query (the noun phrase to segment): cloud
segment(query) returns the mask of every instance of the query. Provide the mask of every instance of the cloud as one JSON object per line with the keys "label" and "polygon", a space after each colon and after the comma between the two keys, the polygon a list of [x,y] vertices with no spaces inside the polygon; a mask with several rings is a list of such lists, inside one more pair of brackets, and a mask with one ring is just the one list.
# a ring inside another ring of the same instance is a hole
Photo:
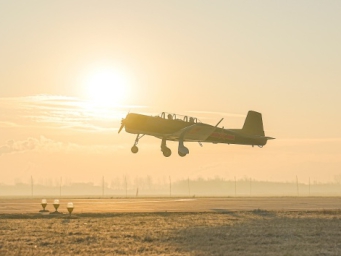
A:
{"label": "cloud", "polygon": [[9,140],[5,145],[1,146],[0,147],[0,157],[2,154],[6,154],[16,152],[20,152],[24,151],[33,150],[38,147],[41,143],[38,139],[32,138],[28,138],[27,140],[19,141]]}
{"label": "cloud", "polygon": [[[152,115],[150,107],[144,106],[133,105],[117,107],[108,107],[99,106],[86,100],[81,99],[74,97],[55,95],[38,95],[34,96],[5,98],[0,98],[0,128],[34,128],[70,130],[85,133],[116,132],[120,125],[120,120],[126,116],[128,112],[134,112],[134,110],[141,114]],[[201,115],[197,118],[206,120],[217,119],[216,116],[225,117],[241,117],[245,118],[245,115],[241,115],[237,114],[220,112],[204,111],[184,111],[192,115]]]}
{"label": "cloud", "polygon": [[8,127],[19,128],[32,127],[52,129],[66,129],[87,132],[115,131],[119,125],[121,118],[125,116],[128,111],[132,109],[140,109],[144,106],[106,107],[95,105],[91,102],[74,97],[47,95],[36,95],[38,96],[3,98],[0,98],[0,128],[10,128]]}
{"label": "cloud", "polygon": [[0,128],[7,128],[20,127],[15,123],[11,122],[1,121],[0,124]]}
{"label": "cloud", "polygon": [[282,145],[308,145],[312,144],[321,145],[326,145],[337,144],[341,143],[341,139],[340,137],[330,138],[321,138],[317,137],[315,138],[276,138],[276,143],[277,141]]}
{"label": "cloud", "polygon": [[17,140],[19,141],[11,140],[7,141],[6,144],[0,146],[0,156],[5,154],[25,152],[29,151],[52,152],[61,152],[70,153],[75,152],[87,154],[93,154],[112,153],[123,146],[118,144],[102,145],[81,145],[74,143],[68,143],[57,141],[47,138],[41,135],[40,138],[35,138],[31,137],[24,140]]}
{"label": "cloud", "polygon": [[44,151],[48,152],[69,151],[75,151],[83,147],[76,144],[70,143],[64,143],[52,140],[47,138],[43,136],[40,136],[40,138],[35,138],[31,137],[26,139],[27,140],[20,140],[16,141],[14,140],[10,140],[4,145],[0,146],[0,156],[4,154],[15,153],[30,151]]}

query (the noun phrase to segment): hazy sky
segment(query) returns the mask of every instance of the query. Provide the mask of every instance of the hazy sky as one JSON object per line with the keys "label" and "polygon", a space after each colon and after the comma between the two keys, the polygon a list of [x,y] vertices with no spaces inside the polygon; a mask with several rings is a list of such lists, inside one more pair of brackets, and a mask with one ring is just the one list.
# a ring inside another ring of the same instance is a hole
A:
{"label": "hazy sky", "polygon": [[[291,181],[297,178],[304,183],[309,180],[333,181],[335,176],[341,175],[341,71],[341,1],[188,1],[10,1],[0,0],[0,183],[12,183],[16,180],[28,182],[31,175],[37,180],[66,178],[73,181],[92,181],[99,184],[103,175],[109,180],[114,177],[151,175],[156,180],[170,176],[174,179],[219,176],[229,179],[247,177],[264,180]],[[177,143],[169,143],[174,154],[169,158],[162,157],[159,139],[143,137],[139,144],[140,151],[136,156],[130,152],[135,136],[124,132],[117,134],[120,121],[128,111],[155,115],[163,111],[197,116],[201,121],[215,124],[221,117],[225,118],[221,126],[228,128],[240,128],[249,109],[262,112],[266,135],[278,138],[261,149],[243,146],[204,144],[203,149],[196,143],[187,143],[191,154],[181,159],[176,153]]]}

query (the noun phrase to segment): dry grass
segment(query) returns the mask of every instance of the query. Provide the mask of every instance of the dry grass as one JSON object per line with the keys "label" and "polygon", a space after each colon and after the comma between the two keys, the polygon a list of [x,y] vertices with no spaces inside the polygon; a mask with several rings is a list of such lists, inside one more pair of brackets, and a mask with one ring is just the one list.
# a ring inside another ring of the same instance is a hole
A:
{"label": "dry grass", "polygon": [[91,254],[96,255],[341,255],[341,211],[322,211],[295,212],[281,211],[267,211],[259,210],[234,212],[226,211],[219,211],[215,213],[116,213],[80,214],[70,219],[65,216],[53,217],[34,214],[7,214],[0,215],[0,255],[87,255]]}

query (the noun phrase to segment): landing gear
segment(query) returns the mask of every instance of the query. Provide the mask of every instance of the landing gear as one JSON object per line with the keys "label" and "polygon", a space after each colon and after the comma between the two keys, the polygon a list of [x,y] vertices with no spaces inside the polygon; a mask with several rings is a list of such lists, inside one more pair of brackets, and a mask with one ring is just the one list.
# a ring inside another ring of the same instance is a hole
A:
{"label": "landing gear", "polygon": [[135,154],[138,152],[138,148],[137,145],[139,141],[139,139],[141,139],[144,135],[144,134],[140,136],[140,134],[138,134],[135,140],[133,147],[131,148],[131,152]]}
{"label": "landing gear", "polygon": [[187,155],[188,153],[189,155],[189,150],[188,148],[184,146],[183,141],[183,140],[181,137],[179,141],[178,152],[179,156],[183,157]]}
{"label": "landing gear", "polygon": [[166,146],[166,139],[162,139],[161,146],[161,150],[163,154],[165,157],[169,157],[170,156],[172,152],[171,153],[171,149]]}
{"label": "landing gear", "polygon": [[181,153],[183,152],[178,151],[179,156],[184,157],[188,154],[185,153]]}
{"label": "landing gear", "polygon": [[136,153],[138,152],[138,147],[134,145],[131,149],[131,152],[135,154]]}
{"label": "landing gear", "polygon": [[[164,157],[170,157],[172,153],[171,149],[167,147],[166,142],[167,141],[166,138],[163,138],[161,144],[161,150],[163,154]],[[189,149],[183,145],[183,139],[182,137],[179,141],[179,145],[178,152],[179,156],[184,157],[188,154],[189,154]],[[131,149],[131,152],[135,154],[138,153],[139,149],[137,146],[139,141],[144,135],[137,134],[134,144]]]}
{"label": "landing gear", "polygon": [[164,153],[162,154],[166,157],[169,157],[170,156],[172,152],[171,153],[171,148],[170,150],[167,146],[166,148],[164,148],[162,152]]}

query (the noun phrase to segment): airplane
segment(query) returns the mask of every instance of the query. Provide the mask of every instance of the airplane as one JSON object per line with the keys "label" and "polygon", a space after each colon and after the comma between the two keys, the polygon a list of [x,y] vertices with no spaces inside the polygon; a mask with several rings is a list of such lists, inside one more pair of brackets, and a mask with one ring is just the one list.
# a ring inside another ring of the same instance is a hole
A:
{"label": "airplane", "polygon": [[203,142],[216,144],[218,143],[231,144],[248,145],[262,147],[270,140],[275,138],[265,136],[263,126],[262,115],[258,112],[250,110],[247,115],[242,129],[230,129],[218,128],[218,126],[223,120],[223,118],[214,126],[200,122],[200,120],[194,117],[184,116],[163,112],[158,116],[150,116],[134,113],[128,113],[126,117],[122,119],[118,132],[119,134],[124,127],[127,133],[137,134],[134,144],[131,149],[131,153],[137,153],[138,149],[137,145],[139,141],[143,136],[148,135],[161,139],[161,151],[165,157],[169,157],[172,153],[171,149],[167,147],[166,142],[169,141],[178,141],[178,152],[179,156],[183,157],[189,154],[189,149],[184,146],[184,142],[198,142],[201,147]]}

